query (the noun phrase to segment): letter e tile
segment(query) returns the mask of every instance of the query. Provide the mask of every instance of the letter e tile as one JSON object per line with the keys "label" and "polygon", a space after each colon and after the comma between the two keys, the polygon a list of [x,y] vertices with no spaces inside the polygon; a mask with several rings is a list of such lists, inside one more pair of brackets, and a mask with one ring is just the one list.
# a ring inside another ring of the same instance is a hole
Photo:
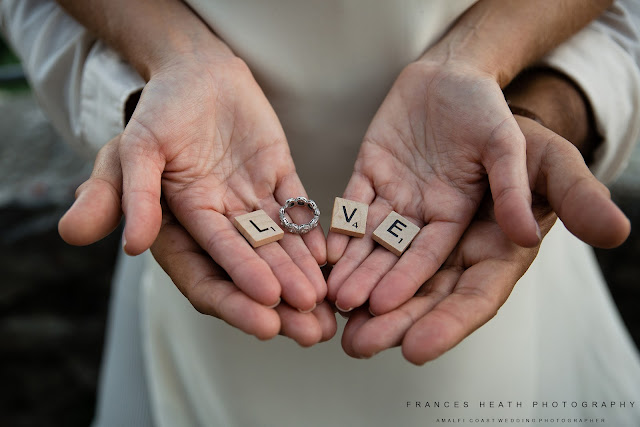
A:
{"label": "letter e tile", "polygon": [[363,237],[365,233],[368,210],[368,205],[342,198],[336,196],[334,203],[330,231],[356,237]]}
{"label": "letter e tile", "polygon": [[283,238],[285,232],[262,210],[258,210],[253,212],[238,216],[232,220],[235,226],[251,245],[255,248],[262,246],[269,243],[277,241]]}
{"label": "letter e tile", "polygon": [[373,233],[372,239],[397,256],[401,256],[421,229],[420,228],[394,211],[393,210]]}

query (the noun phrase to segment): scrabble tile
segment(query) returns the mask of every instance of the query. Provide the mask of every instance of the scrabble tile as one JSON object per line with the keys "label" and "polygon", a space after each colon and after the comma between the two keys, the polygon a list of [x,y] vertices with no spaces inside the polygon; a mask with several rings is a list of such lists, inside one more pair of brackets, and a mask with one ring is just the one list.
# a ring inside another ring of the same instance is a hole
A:
{"label": "scrabble tile", "polygon": [[282,239],[284,235],[284,231],[262,210],[258,210],[253,212],[238,216],[233,219],[234,225],[254,248]]}
{"label": "scrabble tile", "polygon": [[380,244],[395,255],[400,256],[408,247],[420,230],[420,228],[394,211],[393,210],[373,233],[373,240]]}
{"label": "scrabble tile", "polygon": [[330,231],[357,237],[363,237],[366,230],[366,223],[368,211],[368,205],[342,198],[336,196],[334,203]]}

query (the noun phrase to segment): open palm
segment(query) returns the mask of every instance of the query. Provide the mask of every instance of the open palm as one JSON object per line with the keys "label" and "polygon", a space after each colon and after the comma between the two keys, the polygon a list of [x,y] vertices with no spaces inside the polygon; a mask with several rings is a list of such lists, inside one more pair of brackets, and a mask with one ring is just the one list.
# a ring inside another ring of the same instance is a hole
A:
{"label": "open palm", "polygon": [[[360,306],[368,300],[371,311],[379,315],[395,308],[413,296],[420,286],[437,271],[458,242],[475,214],[489,184],[493,193],[498,223],[512,241],[524,246],[535,246],[539,241],[539,231],[531,211],[531,196],[527,181],[524,138],[507,106],[500,88],[492,77],[467,69],[441,68],[425,63],[418,62],[408,66],[399,76],[368,129],[344,197],[370,204],[366,237],[349,240],[346,236],[330,234],[328,244],[329,261],[336,263],[328,282],[330,299],[334,300],[339,308],[347,310]],[[372,242],[371,233],[393,209],[422,228],[410,248],[399,258]]]}
{"label": "open palm", "polygon": [[[318,265],[326,261],[324,236],[320,230],[315,230],[302,237],[288,233],[280,242],[253,249],[231,224],[232,217],[263,208],[273,219],[286,199],[305,194],[294,167],[283,131],[272,109],[244,63],[235,57],[182,58],[174,64],[168,64],[151,78],[129,123],[122,134],[109,143],[99,154],[92,177],[79,189],[76,202],[60,223],[61,236],[71,243],[86,244],[105,236],[119,219],[122,208],[127,220],[124,233],[125,252],[134,255],[148,249],[157,237],[162,221],[161,194],[170,210],[193,238],[228,275],[236,286],[255,301],[266,306],[276,305],[281,297],[291,306],[303,311],[312,310],[326,295],[326,285]],[[202,306],[201,302],[191,300],[195,306]]]}

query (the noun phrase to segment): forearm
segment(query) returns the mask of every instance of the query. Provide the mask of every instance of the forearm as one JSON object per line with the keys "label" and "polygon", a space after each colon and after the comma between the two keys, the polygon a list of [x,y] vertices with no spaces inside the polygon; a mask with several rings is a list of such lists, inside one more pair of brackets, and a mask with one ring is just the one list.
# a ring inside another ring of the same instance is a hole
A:
{"label": "forearm", "polygon": [[206,25],[195,13],[179,0],[56,0],[62,7],[85,27],[116,50],[148,81],[154,72],[174,59],[182,56],[205,52],[213,56],[228,57],[233,55],[231,51]]}
{"label": "forearm", "polygon": [[422,59],[443,63],[470,65],[491,75],[504,87],[522,70],[596,18],[611,4],[613,0],[551,0],[529,1],[481,0],[469,9],[440,41],[426,52]]}

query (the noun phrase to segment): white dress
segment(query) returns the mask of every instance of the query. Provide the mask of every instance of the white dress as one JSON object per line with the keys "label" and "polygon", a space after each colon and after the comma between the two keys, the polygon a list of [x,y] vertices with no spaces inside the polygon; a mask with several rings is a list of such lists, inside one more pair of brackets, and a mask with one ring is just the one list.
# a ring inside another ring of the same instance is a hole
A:
{"label": "white dress", "polygon": [[[212,425],[217,426],[426,426],[442,422],[493,425],[504,419],[538,425],[570,423],[621,426],[640,425],[640,359],[614,307],[591,250],[569,234],[559,222],[544,240],[540,254],[495,318],[437,360],[419,368],[406,362],[396,348],[366,360],[354,360],[345,355],[337,338],[305,350],[281,336],[263,343],[218,320],[196,312],[149,255],[125,260],[116,295],[104,381],[103,395],[127,394],[128,383],[113,384],[125,365],[132,385],[143,374],[132,363],[137,360],[144,373],[153,422],[160,426]],[[413,0],[391,2],[270,0],[266,1],[192,0],[187,2],[250,66],[283,124],[300,177],[308,192],[326,213],[348,181],[362,135],[398,72],[436,40],[473,1]],[[593,105],[599,130],[606,139],[593,171],[605,181],[619,173],[638,134],[640,81],[624,20],[612,24],[623,10],[618,3],[611,12],[549,55],[543,62],[568,74],[580,85]],[[51,76],[36,53],[24,54],[45,108],[56,100],[70,98],[57,126],[71,139],[96,146],[121,129],[123,99],[142,82],[114,53],[78,29],[75,44],[60,40],[57,51],[82,60],[83,67],[64,94],[53,94],[44,82]],[[130,327],[138,328],[143,353],[123,359],[122,338]],[[3,3],[5,15],[18,16],[26,3],[60,14],[48,1]],[[11,39],[21,52],[20,30],[5,21]],[[131,270],[142,269],[141,281]]]}

